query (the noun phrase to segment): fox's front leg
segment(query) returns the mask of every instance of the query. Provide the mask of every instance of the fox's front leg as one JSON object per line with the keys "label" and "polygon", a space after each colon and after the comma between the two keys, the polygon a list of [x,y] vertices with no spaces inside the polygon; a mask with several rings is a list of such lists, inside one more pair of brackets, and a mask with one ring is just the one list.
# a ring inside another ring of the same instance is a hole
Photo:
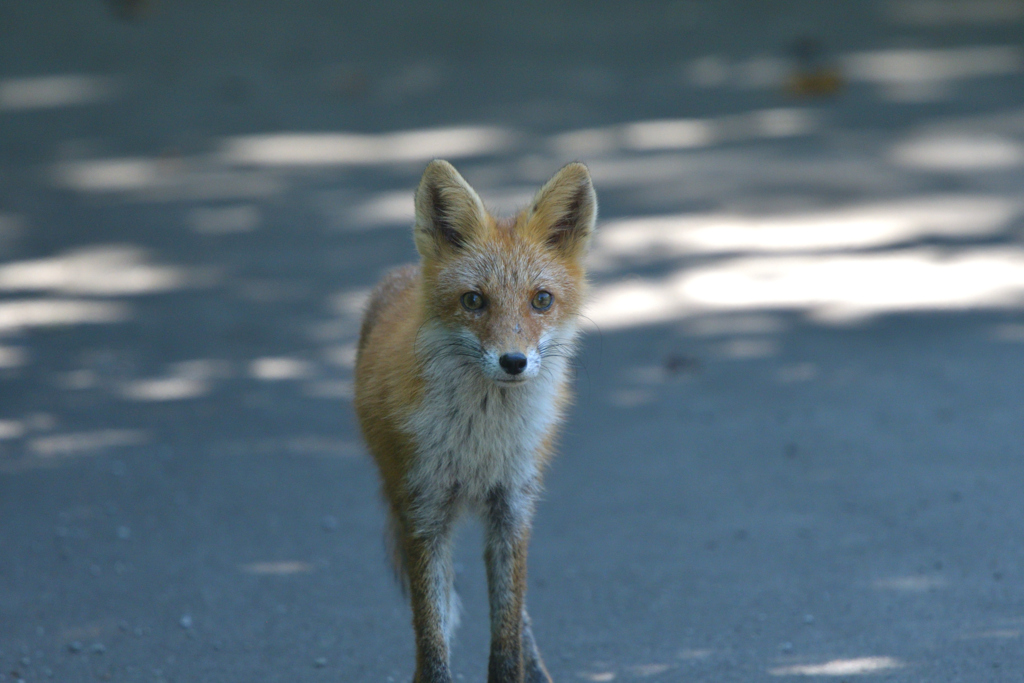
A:
{"label": "fox's front leg", "polygon": [[416,671],[413,683],[451,683],[449,656],[449,640],[458,617],[457,599],[453,590],[452,541],[452,516],[448,510],[438,510],[429,521],[405,522],[401,530],[416,641]]}
{"label": "fox's front leg", "polygon": [[511,492],[502,487],[491,492],[487,502],[485,554],[491,617],[491,646],[488,671],[488,683],[551,683],[535,645],[525,607],[526,571],[527,549],[533,509],[533,495],[525,492]]}

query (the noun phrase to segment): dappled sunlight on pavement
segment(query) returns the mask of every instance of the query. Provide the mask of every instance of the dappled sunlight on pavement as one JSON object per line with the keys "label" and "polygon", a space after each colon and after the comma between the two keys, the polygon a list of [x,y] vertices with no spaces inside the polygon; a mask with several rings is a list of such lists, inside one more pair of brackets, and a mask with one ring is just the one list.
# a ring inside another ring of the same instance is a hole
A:
{"label": "dappled sunlight on pavement", "polygon": [[[72,459],[88,456],[105,456],[122,448],[137,446],[147,443],[150,438],[146,432],[133,429],[100,429],[95,431],[66,433],[46,434],[25,438],[25,449],[17,455],[0,459],[0,473],[18,473],[42,468],[47,469],[69,464]],[[17,429],[10,434],[9,439],[21,439],[26,435],[20,424]],[[11,420],[4,423],[11,424]]]}
{"label": "dappled sunlight on pavement", "polygon": [[14,78],[0,79],[0,113],[5,112],[45,109],[101,103],[111,99],[117,93],[114,79],[102,76],[74,75],[70,74],[27,78]]}
{"label": "dappled sunlight on pavement", "polygon": [[738,258],[710,266],[697,266],[660,280],[633,278],[621,284],[599,285],[587,313],[599,326],[611,328],[680,319],[692,314],[722,310],[795,310],[804,312],[814,321],[840,323],[862,321],[878,314],[934,310],[1000,308],[1017,309],[1024,300],[1024,250],[980,249],[950,255],[934,247],[894,252],[845,256],[757,258]]}
{"label": "dappled sunlight on pavement", "polygon": [[902,662],[891,657],[863,657],[847,659],[837,659],[819,664],[808,664],[783,666],[770,669],[769,672],[774,676],[847,676],[879,673],[901,668],[905,666]]}
{"label": "dappled sunlight on pavement", "polygon": [[51,258],[11,262],[0,265],[0,290],[13,291],[50,291],[70,295],[116,296],[141,294],[171,290],[194,284],[195,276],[177,268],[148,264],[146,250],[126,245],[103,245],[68,252]]}
{"label": "dappled sunlight on pavement", "polygon": [[293,560],[288,561],[272,561],[256,562],[240,565],[240,570],[245,573],[259,575],[285,576],[308,573],[314,570],[313,566],[306,562]]}
{"label": "dappled sunlight on pavement", "polygon": [[244,169],[230,169],[204,158],[184,159],[172,157],[150,159],[142,158],[90,159],[61,162],[53,168],[52,175],[55,185],[90,194],[113,193],[138,201],[209,201],[214,200],[264,198],[280,194],[283,190],[282,183],[271,174]]}
{"label": "dappled sunlight on pavement", "polygon": [[592,267],[600,273],[621,264],[638,265],[651,261],[697,255],[840,251],[889,248],[923,239],[943,237],[965,239],[999,235],[1012,220],[1024,214],[1024,203],[996,196],[966,196],[926,197],[839,207],[834,209],[770,215],[690,214],[611,220],[604,223],[592,251]]}
{"label": "dappled sunlight on pavement", "polygon": [[649,152],[709,147],[714,145],[764,139],[788,138],[810,134],[820,127],[821,122],[812,110],[800,108],[787,108],[755,111],[713,119],[676,119],[633,122],[610,127],[567,132],[555,136],[547,145],[554,153],[567,157],[589,158],[594,156],[625,152]]}
{"label": "dappled sunlight on pavement", "polygon": [[512,147],[513,137],[508,131],[494,128],[472,127],[400,132],[377,135],[344,134],[340,133],[320,134],[285,133],[230,139],[224,143],[223,158],[229,164],[247,166],[325,166],[365,165],[414,162],[425,163],[434,158],[442,157],[456,159],[500,152]]}
{"label": "dappled sunlight on pavement", "polygon": [[[114,2],[72,3],[61,13],[13,2],[0,15],[15,27],[0,43],[0,542],[0,673],[15,680],[201,680],[410,680],[413,660],[408,613],[384,566],[378,485],[352,415],[357,337],[371,288],[385,270],[412,260],[413,193],[426,161],[449,158],[498,214],[527,208],[537,185],[574,158],[589,164],[602,208],[588,267],[592,290],[575,371],[575,402],[550,471],[531,548],[530,609],[538,642],[556,681],[1015,680],[1021,676],[1021,526],[1024,317],[1024,11],[1017,0],[917,0],[853,4],[720,2],[522,6],[499,17],[485,5],[272,4],[261,0],[229,14],[220,3],[151,3],[138,15],[111,12]],[[453,649],[457,675],[476,681],[486,677],[487,595],[476,528],[452,565],[467,613]],[[803,68],[817,88],[794,89]]]}
{"label": "dappled sunlight on pavement", "polygon": [[934,49],[897,49],[873,51],[850,55],[846,59],[846,69],[852,78],[878,85],[884,97],[898,101],[916,101],[940,99],[951,96],[951,90],[957,81],[973,78],[1014,74],[1024,71],[1024,50],[1016,46],[984,46],[977,47]]}
{"label": "dappled sunlight on pavement", "polygon": [[88,323],[111,323],[125,320],[130,317],[128,305],[118,302],[104,302],[70,299],[20,299],[0,302],[0,335],[20,332],[34,328],[62,327]]}

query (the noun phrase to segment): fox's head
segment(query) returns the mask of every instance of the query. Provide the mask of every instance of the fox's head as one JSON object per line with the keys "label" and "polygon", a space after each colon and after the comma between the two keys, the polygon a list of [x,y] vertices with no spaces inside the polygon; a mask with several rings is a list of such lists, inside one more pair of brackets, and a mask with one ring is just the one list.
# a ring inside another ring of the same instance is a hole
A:
{"label": "fox's head", "polygon": [[551,368],[564,366],[564,359],[570,354],[586,286],[582,261],[594,229],[597,210],[596,197],[588,170],[581,162],[565,166],[539,190],[530,206],[511,219],[496,220],[487,211],[477,194],[448,161],[436,160],[427,166],[415,196],[415,244],[421,257],[423,304],[429,322],[438,323],[445,333],[425,339],[426,353],[461,357],[479,368],[485,378],[508,385],[525,382]]}

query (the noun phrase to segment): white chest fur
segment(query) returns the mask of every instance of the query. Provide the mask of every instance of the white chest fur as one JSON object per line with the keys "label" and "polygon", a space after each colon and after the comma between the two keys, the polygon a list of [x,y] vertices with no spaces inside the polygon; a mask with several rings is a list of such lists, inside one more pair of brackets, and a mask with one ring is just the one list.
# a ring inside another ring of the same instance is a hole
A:
{"label": "white chest fur", "polygon": [[454,488],[463,501],[472,505],[481,503],[493,488],[501,486],[514,490],[528,486],[538,475],[538,453],[543,441],[559,418],[558,394],[566,378],[566,361],[562,358],[548,358],[545,371],[520,385],[504,387],[483,376],[472,360],[457,356],[433,358],[425,370],[426,387],[422,402],[405,424],[417,445],[417,460],[410,473],[410,483],[421,492],[447,496]]}

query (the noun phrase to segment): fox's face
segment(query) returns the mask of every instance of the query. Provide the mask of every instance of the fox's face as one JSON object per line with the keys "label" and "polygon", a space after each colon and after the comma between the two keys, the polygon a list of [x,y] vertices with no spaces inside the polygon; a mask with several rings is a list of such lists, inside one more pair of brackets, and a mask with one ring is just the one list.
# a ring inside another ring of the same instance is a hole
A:
{"label": "fox's face", "polygon": [[431,270],[432,288],[428,290],[429,306],[448,332],[445,336],[450,352],[462,354],[468,361],[479,363],[481,371],[492,380],[511,384],[528,380],[543,371],[545,358],[565,357],[574,336],[582,289],[581,273],[570,265],[561,263],[543,248],[522,242],[509,227],[495,227],[506,233],[491,241],[477,246]]}
{"label": "fox's face", "polygon": [[426,353],[460,357],[496,383],[510,385],[526,382],[557,366],[570,354],[585,289],[585,274],[580,261],[588,244],[596,213],[596,200],[587,170],[581,163],[568,165],[543,187],[530,207],[512,219],[497,221],[485,211],[479,197],[447,162],[435,161],[428,167],[416,195],[417,220],[415,237],[422,259],[425,308],[443,332],[424,340]]}

